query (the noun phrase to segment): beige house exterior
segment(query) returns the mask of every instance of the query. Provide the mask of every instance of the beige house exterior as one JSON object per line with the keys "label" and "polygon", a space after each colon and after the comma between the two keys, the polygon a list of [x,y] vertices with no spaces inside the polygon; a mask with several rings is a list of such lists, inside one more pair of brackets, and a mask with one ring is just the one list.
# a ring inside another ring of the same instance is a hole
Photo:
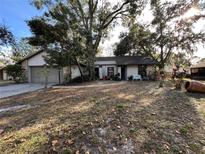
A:
{"label": "beige house exterior", "polygon": [[80,76],[80,72],[77,65],[73,65],[71,66],[71,70],[67,67],[60,69],[60,70],[56,68],[49,68],[45,67],[46,65],[44,58],[47,54],[43,51],[40,51],[30,55],[19,62],[22,66],[22,67],[25,71],[25,77],[27,82],[32,83],[44,83],[45,81],[46,76],[48,76],[48,83],[63,83],[70,72],[71,72],[71,77],[74,78]]}

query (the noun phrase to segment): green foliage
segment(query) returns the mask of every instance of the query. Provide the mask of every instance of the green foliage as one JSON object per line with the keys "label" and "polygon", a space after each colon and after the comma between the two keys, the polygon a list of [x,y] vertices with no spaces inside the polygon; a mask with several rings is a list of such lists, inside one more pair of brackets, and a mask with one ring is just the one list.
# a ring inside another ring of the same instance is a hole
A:
{"label": "green foliage", "polygon": [[7,27],[4,25],[0,25],[0,46],[8,45],[11,44],[9,45],[14,45],[15,44],[15,40],[13,34],[9,31],[8,27]]}
{"label": "green foliage", "polygon": [[159,67],[164,68],[165,63],[167,63],[174,52],[184,53],[187,55],[192,55],[195,50],[196,52],[196,44],[200,43],[204,43],[205,39],[205,35],[204,31],[197,33],[193,31],[194,25],[198,20],[202,18],[202,16],[194,16],[188,19],[184,19],[182,16],[194,3],[181,0],[183,1],[177,1],[176,3],[172,2],[166,2],[168,1],[163,2],[159,0],[152,0],[150,4],[151,6],[151,11],[154,17],[153,20],[145,25],[137,23],[133,23],[130,27],[130,32],[122,37],[120,42],[116,48],[115,55],[137,54],[149,56],[159,62]]}
{"label": "green foliage", "polygon": [[22,65],[16,64],[12,65],[7,65],[5,69],[6,69],[7,74],[12,77],[14,78],[12,79],[16,82],[20,82],[22,80],[24,72],[24,68],[23,70],[21,66]]}
{"label": "green foliage", "polygon": [[117,103],[116,108],[118,111],[123,111],[128,108],[128,105],[121,103],[122,104],[118,104]]}
{"label": "green foliage", "polygon": [[133,80],[133,76],[132,75],[128,77],[128,80],[131,81]]}
{"label": "green foliage", "polygon": [[[0,48],[3,46],[9,46],[7,45],[15,46],[15,41],[14,36],[9,29],[9,28],[4,25],[0,25]],[[5,56],[5,55],[1,50],[0,52],[0,57],[1,55]]]}
{"label": "green foliage", "polygon": [[179,130],[181,135],[186,136],[191,133],[192,133],[193,129],[193,124],[189,123],[185,125]]}
{"label": "green foliage", "polygon": [[170,63],[173,62],[175,66],[182,67],[183,68],[192,66],[191,65],[191,59],[192,61],[194,57],[193,56],[189,56],[185,54],[187,53],[178,52],[180,53],[173,53],[170,57]]}
{"label": "green foliage", "polygon": [[81,83],[85,81],[89,81],[89,76],[84,75],[83,78],[80,76],[76,77],[71,80],[71,83]]}
{"label": "green foliage", "polygon": [[[48,11],[40,18],[35,18],[28,22],[29,27],[30,26],[31,30],[35,36],[30,38],[30,43],[34,45],[41,46],[45,48],[52,48],[52,51],[56,50],[56,52],[67,52],[67,57],[70,59],[74,59],[86,65],[89,71],[91,78],[94,78],[94,65],[95,59],[101,39],[107,36],[108,31],[112,28],[114,22],[117,18],[122,17],[129,14],[130,12],[135,13],[140,9],[143,1],[139,0],[138,1],[128,0],[130,1],[125,0],[121,3],[117,3],[116,5],[112,6],[109,1],[89,0],[90,1],[80,0],[75,0],[65,1],[61,0],[57,1],[49,0],[34,0],[33,3],[37,8],[46,7]],[[49,56],[52,57],[57,54],[53,54]],[[59,57],[57,55],[57,60]]]}
{"label": "green foliage", "polygon": [[29,44],[27,39],[26,38],[22,38],[19,42],[17,42],[15,46],[15,50],[13,50],[13,53],[11,59],[16,62],[17,62],[26,56],[28,56],[28,55],[33,53],[37,51],[37,48],[33,46],[32,46]]}
{"label": "green foliage", "polygon": [[26,140],[26,142],[21,143],[19,146],[18,152],[21,153],[28,153],[32,152],[33,153],[37,153],[40,149],[41,151],[41,146],[46,144],[47,142],[48,144],[48,139],[47,135],[43,133],[39,133],[39,134],[32,135],[31,137]]}
{"label": "green foliage", "polygon": [[120,81],[121,79],[120,78],[120,74],[118,73],[110,77],[110,79],[116,81]]}

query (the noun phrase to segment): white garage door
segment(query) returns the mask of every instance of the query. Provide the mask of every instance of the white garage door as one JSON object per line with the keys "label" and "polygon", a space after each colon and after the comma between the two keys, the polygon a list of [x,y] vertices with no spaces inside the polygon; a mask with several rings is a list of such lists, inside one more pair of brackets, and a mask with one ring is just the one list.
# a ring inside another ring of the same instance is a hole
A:
{"label": "white garage door", "polygon": [[[44,83],[45,81],[45,72],[44,67],[31,67],[31,82],[34,83]],[[59,83],[59,71],[57,69],[51,68],[49,69],[48,78],[48,83]]]}

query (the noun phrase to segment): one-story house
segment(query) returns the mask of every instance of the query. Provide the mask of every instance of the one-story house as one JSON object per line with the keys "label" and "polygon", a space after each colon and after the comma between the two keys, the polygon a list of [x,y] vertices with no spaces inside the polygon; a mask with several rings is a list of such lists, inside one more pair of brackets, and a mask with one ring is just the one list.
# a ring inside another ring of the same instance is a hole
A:
{"label": "one-story house", "polygon": [[198,80],[203,79],[205,79],[205,58],[201,60],[197,63],[198,64],[192,65],[190,69],[191,69],[191,78],[194,79],[200,79]]}
{"label": "one-story house", "polygon": [[[121,80],[128,80],[129,76],[142,75],[140,76],[145,77],[147,76],[155,70],[156,63],[157,64],[158,63],[150,58],[141,56],[122,56],[120,57],[98,57],[96,58],[95,67],[95,74],[98,79],[103,79],[108,78],[114,75],[119,74],[119,76]],[[47,72],[48,74],[48,83],[61,83],[65,81],[68,76],[68,75],[71,71],[71,75],[72,79],[76,77],[80,76],[80,71],[77,65],[77,64],[72,63],[71,67],[65,67],[59,70],[60,69],[54,68],[46,68],[49,70],[45,72],[45,68],[46,64],[44,57],[48,54],[44,51],[38,51],[26,57],[20,61],[18,63],[22,65],[22,67],[25,71],[25,81],[31,83],[44,83],[45,81],[45,73]],[[86,73],[85,69],[85,66],[81,65],[81,69]]]}
{"label": "one-story house", "polygon": [[141,56],[120,56],[116,57],[98,57],[96,58],[95,67],[96,76],[100,79],[103,79],[108,78],[114,75],[119,74],[120,79],[123,80],[129,80],[127,79],[131,76],[141,75],[142,78],[145,78],[151,74],[155,71],[155,67],[157,63],[156,61],[151,59],[152,58]]}

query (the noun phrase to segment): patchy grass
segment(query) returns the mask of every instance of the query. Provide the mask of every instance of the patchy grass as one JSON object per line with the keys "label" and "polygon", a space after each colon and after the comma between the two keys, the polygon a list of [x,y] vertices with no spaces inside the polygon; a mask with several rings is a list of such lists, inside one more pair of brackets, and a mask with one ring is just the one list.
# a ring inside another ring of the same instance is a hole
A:
{"label": "patchy grass", "polygon": [[144,153],[203,153],[205,149],[205,125],[204,120],[205,116],[205,98],[204,94],[192,94],[181,91],[175,91],[170,82],[166,87],[158,89],[158,82],[138,82],[126,83],[116,83],[111,85],[91,87],[48,89],[47,91],[33,92],[3,99],[0,100],[0,108],[18,105],[30,105],[32,108],[25,109],[21,109],[4,113],[0,113],[0,130],[3,130],[0,135],[0,153],[83,153]]}

